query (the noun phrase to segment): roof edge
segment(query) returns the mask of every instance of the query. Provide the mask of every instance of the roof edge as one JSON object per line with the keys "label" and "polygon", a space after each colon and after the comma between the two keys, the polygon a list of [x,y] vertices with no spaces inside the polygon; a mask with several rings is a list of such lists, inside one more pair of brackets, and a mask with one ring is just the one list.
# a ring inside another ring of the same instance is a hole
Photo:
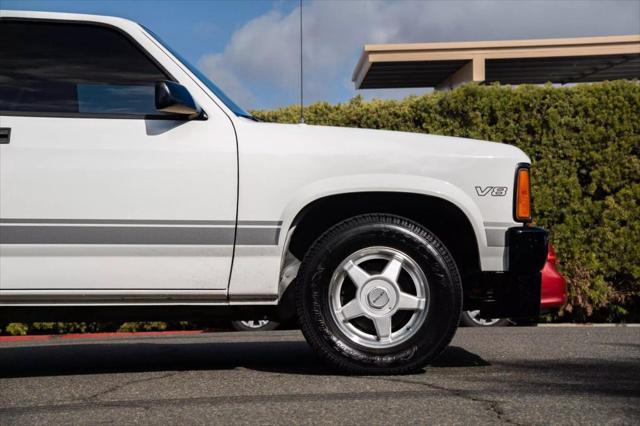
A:
{"label": "roof edge", "polygon": [[397,51],[411,51],[418,50],[422,51],[437,50],[467,50],[488,48],[490,49],[518,47],[546,47],[577,46],[597,44],[601,45],[627,43],[636,43],[640,42],[640,34],[631,34],[629,35],[595,36],[591,37],[557,38],[535,39],[519,39],[503,40],[481,41],[455,42],[411,43],[385,44],[368,44],[364,46],[364,52]]}
{"label": "roof edge", "polygon": [[137,22],[129,19],[115,16],[61,12],[34,11],[18,10],[0,9],[0,18],[21,18],[32,19],[55,20],[78,21],[82,21],[104,23],[123,23],[139,25]]}

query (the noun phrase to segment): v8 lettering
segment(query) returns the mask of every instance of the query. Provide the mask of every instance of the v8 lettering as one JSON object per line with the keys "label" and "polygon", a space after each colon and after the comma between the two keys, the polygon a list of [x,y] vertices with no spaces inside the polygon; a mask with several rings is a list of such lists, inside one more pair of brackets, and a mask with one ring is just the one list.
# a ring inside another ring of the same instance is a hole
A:
{"label": "v8 lettering", "polygon": [[495,197],[499,197],[506,196],[508,188],[500,186],[489,186],[485,187],[475,186],[475,188],[477,195],[483,197],[489,195]]}

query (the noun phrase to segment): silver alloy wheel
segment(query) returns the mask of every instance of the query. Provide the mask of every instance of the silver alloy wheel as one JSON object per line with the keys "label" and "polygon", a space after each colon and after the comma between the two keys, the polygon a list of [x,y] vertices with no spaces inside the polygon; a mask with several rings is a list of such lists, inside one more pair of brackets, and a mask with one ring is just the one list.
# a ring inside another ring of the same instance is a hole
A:
{"label": "silver alloy wheel", "polygon": [[[430,297],[426,276],[418,264],[405,253],[389,247],[376,246],[363,249],[352,254],[342,261],[332,276],[329,288],[330,311],[338,327],[344,335],[354,342],[366,347],[378,349],[391,347],[406,341],[418,331],[425,321],[429,307]],[[396,331],[393,330],[392,318],[400,311],[413,311],[408,320],[396,325]],[[343,289],[347,278],[355,287],[355,296],[349,300],[344,300]],[[387,261],[383,271],[367,270],[367,262],[372,261]],[[355,323],[363,316],[373,323],[375,333]],[[411,287],[411,292],[403,291],[400,281],[401,276],[405,287]]]}
{"label": "silver alloy wheel", "polygon": [[241,323],[241,324],[249,328],[257,329],[263,327],[269,323],[269,320],[244,320],[239,322]]}
{"label": "silver alloy wheel", "polygon": [[480,310],[470,310],[472,311],[467,311],[468,316],[470,320],[479,325],[484,326],[489,326],[493,325],[497,323],[502,319],[498,318],[486,319],[480,317]]}

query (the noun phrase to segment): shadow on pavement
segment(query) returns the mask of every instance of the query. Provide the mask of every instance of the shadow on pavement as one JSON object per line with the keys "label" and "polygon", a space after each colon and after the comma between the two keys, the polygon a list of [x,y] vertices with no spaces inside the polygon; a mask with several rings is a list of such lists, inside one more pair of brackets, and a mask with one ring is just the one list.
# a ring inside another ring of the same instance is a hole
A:
{"label": "shadow on pavement", "polygon": [[[5,378],[168,371],[211,371],[241,368],[262,372],[297,375],[343,375],[316,357],[305,341],[213,342],[155,343],[118,341],[111,342],[0,347],[0,376]],[[547,359],[508,357],[489,363],[479,356],[459,347],[451,346],[421,376],[431,381],[436,378],[444,380],[462,381],[467,385],[490,393],[503,394],[513,393],[555,395],[594,395],[624,397],[640,397],[640,364],[637,357],[625,357],[617,359],[603,359],[582,357]]]}
{"label": "shadow on pavement", "polygon": [[[69,375],[164,371],[209,370],[224,370],[238,368],[243,368],[260,371],[290,374],[335,375],[340,373],[315,356],[306,342],[242,342],[220,343],[114,343],[46,345],[40,346],[27,346],[0,348],[0,378]],[[477,355],[458,347],[449,347],[431,366],[438,368],[487,366],[489,364]]]}

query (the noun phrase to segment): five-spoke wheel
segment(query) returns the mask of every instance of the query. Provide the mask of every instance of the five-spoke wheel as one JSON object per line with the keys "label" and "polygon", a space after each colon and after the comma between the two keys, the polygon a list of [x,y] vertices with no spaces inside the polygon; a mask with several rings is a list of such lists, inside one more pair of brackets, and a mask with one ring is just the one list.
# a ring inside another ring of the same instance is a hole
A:
{"label": "five-spoke wheel", "polygon": [[418,330],[424,321],[428,310],[429,290],[426,277],[416,262],[406,254],[393,248],[380,246],[362,249],[348,256],[339,266],[333,276],[329,287],[331,311],[341,331],[352,340],[364,346],[374,348],[383,348],[406,341]]}

